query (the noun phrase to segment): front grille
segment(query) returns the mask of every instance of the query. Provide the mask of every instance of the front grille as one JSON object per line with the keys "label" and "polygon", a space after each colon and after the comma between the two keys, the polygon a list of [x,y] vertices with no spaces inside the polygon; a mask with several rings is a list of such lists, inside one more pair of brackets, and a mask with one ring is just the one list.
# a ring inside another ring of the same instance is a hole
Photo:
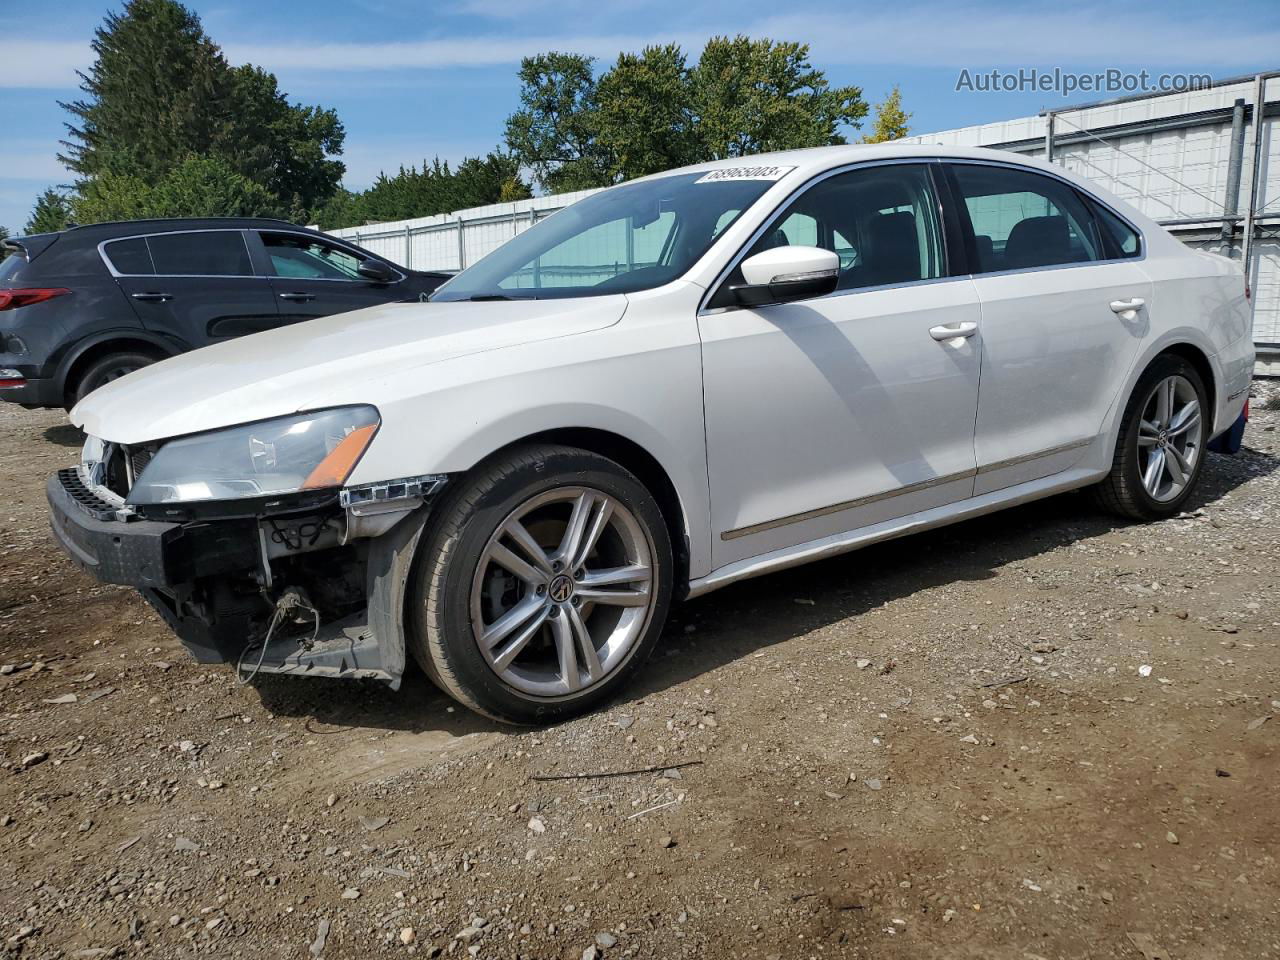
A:
{"label": "front grille", "polygon": [[71,497],[76,504],[90,516],[98,520],[110,520],[115,518],[117,507],[102,498],[83,482],[80,471],[75,468],[63,468],[56,473],[63,488]]}

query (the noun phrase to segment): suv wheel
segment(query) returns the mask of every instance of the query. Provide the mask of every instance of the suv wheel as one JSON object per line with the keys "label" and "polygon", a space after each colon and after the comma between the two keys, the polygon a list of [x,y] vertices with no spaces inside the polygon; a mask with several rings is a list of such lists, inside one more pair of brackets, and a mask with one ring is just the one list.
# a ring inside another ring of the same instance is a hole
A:
{"label": "suv wheel", "polygon": [[662,630],[672,591],[673,560],[666,524],[653,497],[633,475],[614,462],[585,450],[541,444],[521,449],[483,466],[442,500],[419,559],[411,601],[411,642],[417,660],[436,683],[464,705],[500,720],[521,723],[549,723],[586,711],[624,685],[646,659]]}
{"label": "suv wheel", "polygon": [[89,394],[107,383],[120,378],[141,368],[156,362],[156,356],[134,351],[107,354],[92,362],[88,368],[84,371],[75,387],[72,397],[72,405],[82,400]]}
{"label": "suv wheel", "polygon": [[1202,470],[1209,429],[1206,390],[1198,373],[1187,361],[1171,354],[1157,358],[1139,380],[1126,408],[1110,474],[1096,489],[1101,504],[1112,512],[1138,520],[1155,520],[1177,513],[1194,490]]}

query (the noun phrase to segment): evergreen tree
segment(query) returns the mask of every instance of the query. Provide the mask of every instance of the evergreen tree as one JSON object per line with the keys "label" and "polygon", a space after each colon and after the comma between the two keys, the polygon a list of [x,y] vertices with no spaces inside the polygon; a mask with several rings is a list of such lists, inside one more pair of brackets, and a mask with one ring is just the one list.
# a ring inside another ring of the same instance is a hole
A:
{"label": "evergreen tree", "polygon": [[87,74],[80,74],[83,99],[61,104],[73,117],[60,159],[80,178],[77,186],[83,193],[94,178],[112,177],[108,193],[119,196],[122,176],[155,186],[193,155],[215,157],[230,170],[264,188],[251,194],[232,190],[239,202],[249,196],[265,197],[263,211],[286,211],[301,218],[334,194],[344,170],[343,163],[330,157],[341,153],[345,135],[334,111],[288,103],[273,75],[254,66],[230,67],[216,44],[205,34],[198,17],[174,0],[127,0],[121,13],[109,13],[91,44],[97,58]]}
{"label": "evergreen tree", "polygon": [[70,203],[78,223],[155,218],[283,215],[274,205],[279,201],[262,185],[239,174],[224,160],[218,157],[192,155],[185,158],[157,182],[150,183],[128,175],[105,174],[87,181]]}
{"label": "evergreen tree", "polygon": [[70,211],[67,197],[52,187],[47,189],[38,197],[30,218],[25,227],[25,234],[34,234],[55,232],[67,229],[69,225]]}
{"label": "evergreen tree", "polygon": [[455,169],[437,158],[429,164],[424,161],[421,171],[415,166],[401,167],[395,175],[380,174],[371,188],[360,195],[344,190],[318,211],[317,223],[324,229],[429,216],[509,200],[523,199],[531,196],[528,186],[520,180],[518,164],[512,156],[495,152],[481,158],[464,158]]}

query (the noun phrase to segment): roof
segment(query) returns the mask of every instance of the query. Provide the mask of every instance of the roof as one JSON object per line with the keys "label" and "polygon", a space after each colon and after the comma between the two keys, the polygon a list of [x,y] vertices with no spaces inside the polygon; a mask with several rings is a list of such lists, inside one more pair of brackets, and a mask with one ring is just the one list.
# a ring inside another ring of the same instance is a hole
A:
{"label": "roof", "polygon": [[803,173],[810,173],[850,163],[881,159],[924,158],[960,158],[1004,161],[1027,165],[1038,165],[1023,155],[983,148],[914,143],[891,142],[876,144],[854,144],[818,147],[756,154],[701,163],[661,173],[654,176],[736,167],[768,165],[793,166]]}

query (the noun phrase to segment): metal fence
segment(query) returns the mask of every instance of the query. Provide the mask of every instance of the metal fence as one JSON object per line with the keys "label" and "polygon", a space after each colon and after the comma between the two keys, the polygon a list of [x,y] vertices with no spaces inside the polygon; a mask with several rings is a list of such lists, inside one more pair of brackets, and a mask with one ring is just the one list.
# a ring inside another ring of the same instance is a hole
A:
{"label": "metal fence", "polygon": [[455,271],[465,268],[529,227],[560,209],[597,191],[588,190],[483,206],[435,216],[361,226],[328,231],[334,235],[348,239],[380,255],[413,269]]}

